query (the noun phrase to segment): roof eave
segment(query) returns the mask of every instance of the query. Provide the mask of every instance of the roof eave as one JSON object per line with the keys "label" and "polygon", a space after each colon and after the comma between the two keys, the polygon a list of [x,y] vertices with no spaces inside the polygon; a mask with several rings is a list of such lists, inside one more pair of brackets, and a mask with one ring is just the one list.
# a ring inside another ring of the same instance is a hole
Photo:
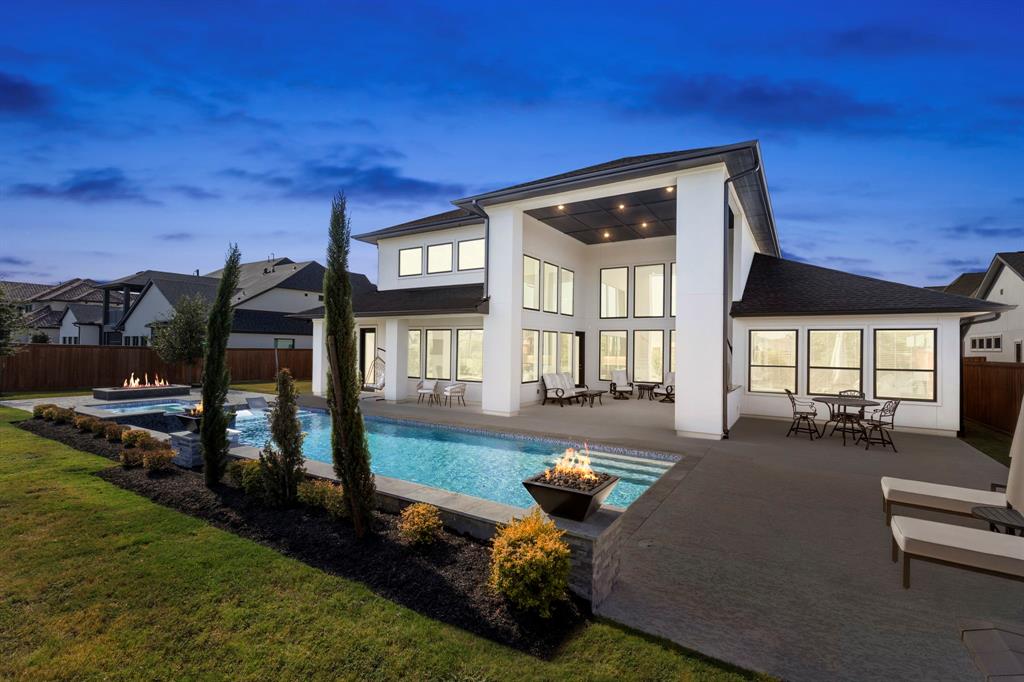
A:
{"label": "roof eave", "polygon": [[982,309],[974,308],[924,309],[911,308],[897,309],[839,310],[826,310],[790,312],[758,312],[730,311],[730,315],[735,318],[796,317],[821,316],[853,316],[876,315],[903,315],[916,314],[920,315],[935,314],[981,315],[991,313],[1000,313],[1015,309],[1016,305],[1000,305]]}
{"label": "roof eave", "polygon": [[433,222],[414,226],[400,231],[388,232],[391,228],[384,229],[358,235],[353,235],[353,239],[366,243],[376,245],[380,239],[385,239],[421,233],[474,225],[483,224],[483,220],[475,215],[462,218]]}

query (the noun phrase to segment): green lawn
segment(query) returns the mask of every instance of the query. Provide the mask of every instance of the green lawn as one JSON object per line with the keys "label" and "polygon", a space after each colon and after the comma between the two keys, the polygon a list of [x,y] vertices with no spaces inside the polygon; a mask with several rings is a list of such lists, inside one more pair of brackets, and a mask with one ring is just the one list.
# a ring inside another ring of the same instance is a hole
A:
{"label": "green lawn", "polygon": [[9,424],[26,413],[0,408],[0,679],[164,678],[169,679],[399,679],[497,680],[502,679],[748,679],[752,676],[607,623],[592,623],[572,639],[554,661],[542,661],[427,618],[377,596],[359,584],[323,572],[123,490],[89,474],[114,464],[23,431]]}
{"label": "green lawn", "polygon": [[1010,435],[997,431],[977,422],[965,419],[962,439],[977,449],[1004,465],[1009,466],[1010,460],[1009,451],[1012,440]]}
{"label": "green lawn", "polygon": [[[273,380],[266,382],[241,382],[232,384],[230,388],[238,390],[272,394],[276,394],[276,384]],[[308,394],[312,392],[311,385],[311,380],[297,380],[295,383],[298,394]]]}
{"label": "green lawn", "polygon": [[40,398],[47,398],[71,396],[79,396],[92,395],[91,390],[84,390],[41,391],[13,393],[0,393],[0,400],[16,400]]}

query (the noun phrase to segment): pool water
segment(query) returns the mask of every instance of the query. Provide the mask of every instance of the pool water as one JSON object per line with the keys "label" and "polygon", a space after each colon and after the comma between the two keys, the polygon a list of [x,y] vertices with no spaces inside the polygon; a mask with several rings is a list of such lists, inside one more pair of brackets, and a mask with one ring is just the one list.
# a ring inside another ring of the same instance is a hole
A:
{"label": "pool water", "polygon": [[[498,436],[460,430],[366,418],[372,470],[377,474],[524,508],[535,503],[520,481],[549,468],[562,453],[565,446],[554,442],[507,436]],[[619,476],[620,480],[605,503],[625,508],[652,485],[673,463],[591,451],[591,465],[596,470]],[[306,436],[303,447],[304,455],[310,459],[330,463],[330,415],[319,411],[300,410],[299,418]],[[239,443],[262,448],[270,438],[267,412],[242,410],[237,414],[236,427],[240,432]]]}
{"label": "pool water", "polygon": [[90,407],[94,407],[117,414],[135,414],[153,411],[174,412],[183,412],[187,409],[195,405],[195,401],[178,400],[166,401],[134,402],[120,403],[116,405],[90,405]]}

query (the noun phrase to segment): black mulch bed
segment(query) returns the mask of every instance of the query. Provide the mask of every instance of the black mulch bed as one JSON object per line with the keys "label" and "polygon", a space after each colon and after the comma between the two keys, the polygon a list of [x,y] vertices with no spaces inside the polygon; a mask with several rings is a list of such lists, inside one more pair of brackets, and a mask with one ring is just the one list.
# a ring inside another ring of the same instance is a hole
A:
{"label": "black mulch bed", "polygon": [[[159,504],[202,519],[218,527],[260,543],[326,572],[361,582],[380,595],[427,616],[540,657],[549,658],[588,619],[587,604],[574,598],[556,605],[549,619],[517,611],[488,587],[489,546],[446,531],[439,542],[421,549],[408,546],[398,538],[396,515],[375,512],[375,534],[369,539],[357,541],[349,524],[332,521],[319,510],[302,507],[287,510],[271,509],[253,501],[240,490],[226,484],[214,492],[205,487],[201,473],[176,468],[171,473],[152,478],[142,470],[117,467],[100,471],[97,475],[115,485],[135,492]],[[32,419],[20,423],[21,428],[87,452],[115,459],[120,447],[69,426]]]}

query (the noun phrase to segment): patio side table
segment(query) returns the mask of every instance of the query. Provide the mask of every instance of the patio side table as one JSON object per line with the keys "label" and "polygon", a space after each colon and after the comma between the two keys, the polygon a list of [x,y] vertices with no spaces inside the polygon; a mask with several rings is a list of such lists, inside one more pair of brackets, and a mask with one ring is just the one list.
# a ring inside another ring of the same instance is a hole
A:
{"label": "patio side table", "polygon": [[580,403],[581,408],[584,404],[588,404],[591,409],[596,397],[600,405],[603,405],[602,396],[608,391],[602,390],[586,390],[579,394],[581,398]]}
{"label": "patio side table", "polygon": [[653,400],[653,389],[661,384],[653,382],[634,382],[638,390],[638,400],[644,399],[645,397],[649,400]]}
{"label": "patio side table", "polygon": [[1008,507],[988,506],[973,507],[971,511],[972,516],[988,522],[991,531],[998,532],[998,527],[1002,526],[1006,534],[1015,535],[1024,530],[1024,514],[1014,509]]}

